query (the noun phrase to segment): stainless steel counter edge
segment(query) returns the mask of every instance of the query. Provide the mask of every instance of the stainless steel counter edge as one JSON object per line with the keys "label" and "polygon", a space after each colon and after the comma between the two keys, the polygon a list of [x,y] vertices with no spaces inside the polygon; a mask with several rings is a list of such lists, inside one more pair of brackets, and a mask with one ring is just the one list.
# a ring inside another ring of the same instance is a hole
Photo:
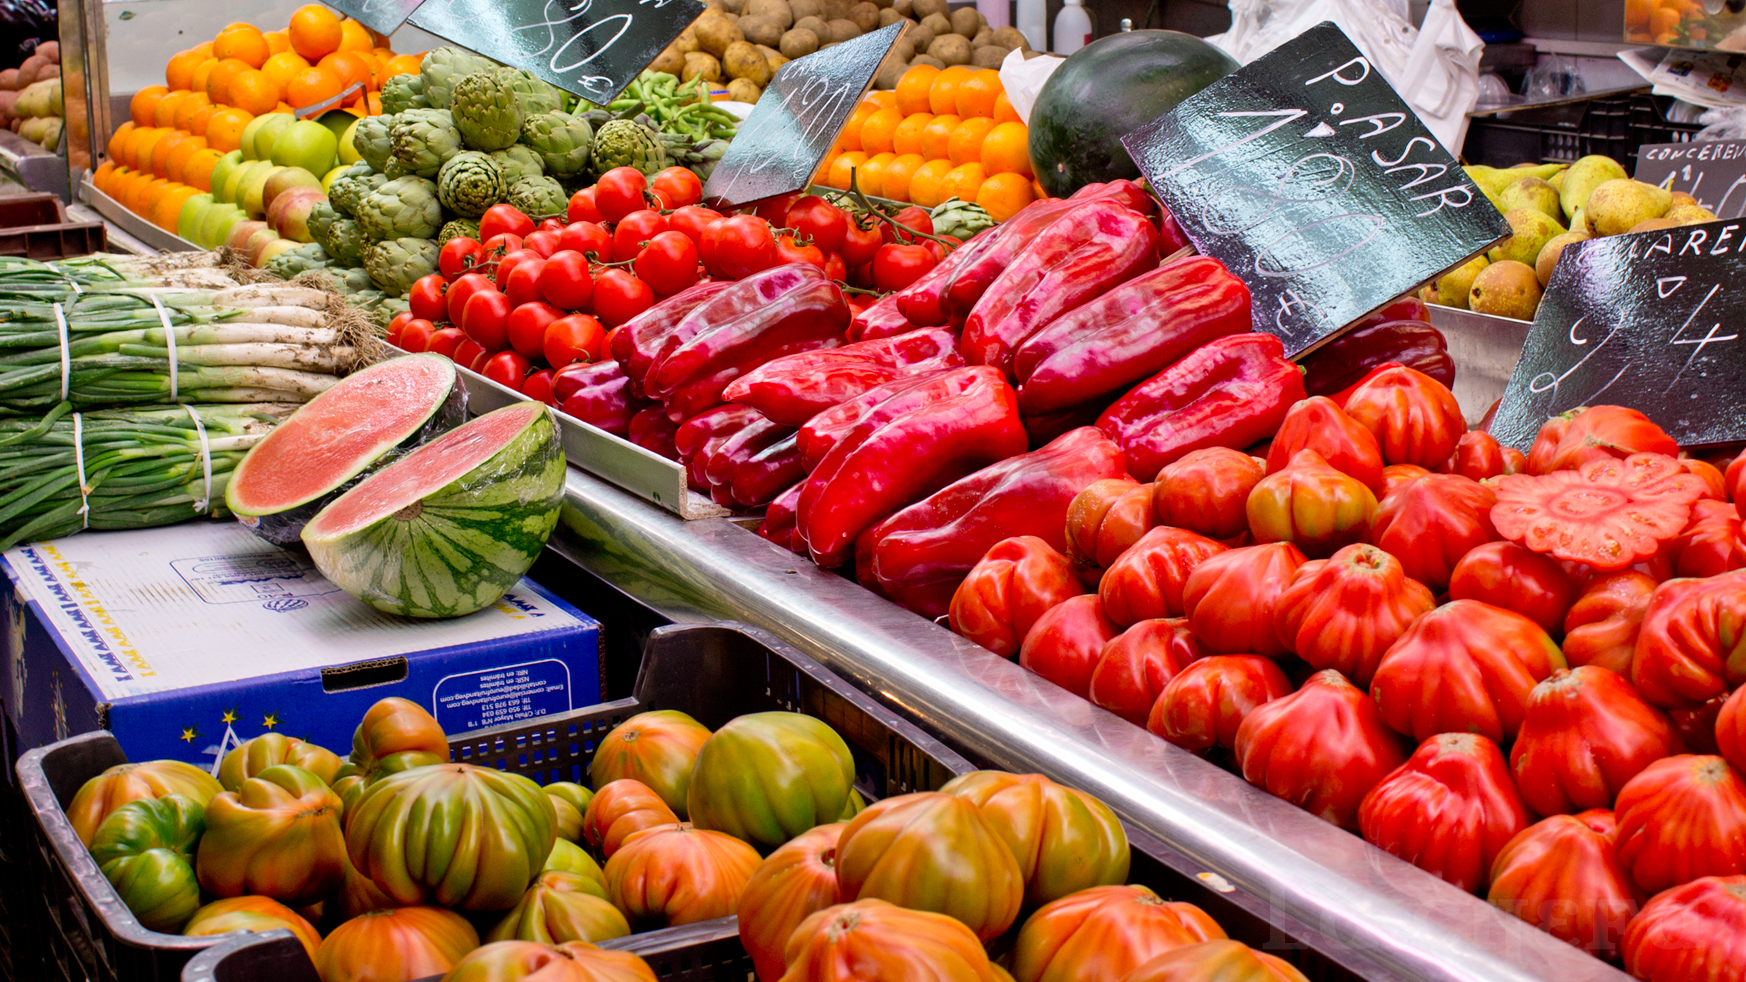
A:
{"label": "stainless steel counter edge", "polygon": [[937,729],[948,740],[1007,769],[1042,772],[1095,794],[1136,825],[1319,936],[1316,948],[1355,970],[1369,965],[1399,978],[1440,982],[1626,982],[1620,971],[1169,744],[973,644],[781,549],[726,520],[683,521],[573,467],[555,549],[674,621],[732,618],[769,629],[868,691]]}

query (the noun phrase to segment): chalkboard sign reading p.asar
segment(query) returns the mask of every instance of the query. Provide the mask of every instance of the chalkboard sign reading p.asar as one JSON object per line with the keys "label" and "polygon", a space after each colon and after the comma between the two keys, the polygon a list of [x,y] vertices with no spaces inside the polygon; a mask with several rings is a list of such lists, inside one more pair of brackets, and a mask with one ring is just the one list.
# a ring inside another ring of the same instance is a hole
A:
{"label": "chalkboard sign reading p.asar", "polygon": [[1123,137],[1125,147],[1201,252],[1219,259],[1250,286],[1255,330],[1277,335],[1292,355],[1309,350],[1350,323],[1477,254],[1510,232],[1510,227],[1396,92],[1337,26],[1324,22],[1185,100],[1169,113]]}
{"label": "chalkboard sign reading p.asar", "polygon": [[1746,372],[1746,255],[1746,222],[1718,222],[1593,239],[1566,246],[1539,306],[1535,321],[1489,430],[1500,442],[1527,451],[1540,427],[1551,417],[1582,406],[1617,404],[1641,410],[1683,447],[1746,441],[1746,401],[1740,397]]}

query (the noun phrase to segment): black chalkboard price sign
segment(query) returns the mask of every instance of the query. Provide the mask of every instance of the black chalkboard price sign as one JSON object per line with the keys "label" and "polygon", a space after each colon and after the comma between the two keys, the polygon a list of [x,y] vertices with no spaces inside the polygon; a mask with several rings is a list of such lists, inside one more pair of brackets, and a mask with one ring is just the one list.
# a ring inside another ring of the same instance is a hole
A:
{"label": "black chalkboard price sign", "polygon": [[325,4],[342,13],[359,21],[372,30],[383,35],[389,35],[399,28],[424,0],[324,0]]}
{"label": "black chalkboard price sign", "polygon": [[1509,226],[1371,63],[1333,23],[1324,22],[1180,103],[1173,111],[1123,137],[1130,154],[1201,253],[1217,258],[1251,287],[1254,328],[1278,336],[1291,354],[1307,351],[1366,314],[1479,253],[1510,232]]}
{"label": "black chalkboard price sign", "polygon": [[731,207],[805,189],[877,72],[879,66],[908,23],[900,22],[782,65],[766,89],[704,187],[704,195]]}
{"label": "black chalkboard price sign", "polygon": [[1640,146],[1634,175],[1635,179],[1689,194],[1719,218],[1739,218],[1746,214],[1746,141],[1734,140],[1650,145]]}
{"label": "black chalkboard price sign", "polygon": [[706,9],[698,0],[425,0],[410,20],[415,26],[492,59],[528,71],[550,83],[598,104],[608,103]]}
{"label": "black chalkboard price sign", "polygon": [[1546,419],[1581,406],[1613,403],[1642,411],[1684,447],[1746,440],[1746,408],[1739,397],[1741,380],[1746,378],[1746,256],[1746,222],[1718,222],[1594,239],[1567,246],[1542,299],[1531,331],[1489,430],[1500,442],[1526,451]]}

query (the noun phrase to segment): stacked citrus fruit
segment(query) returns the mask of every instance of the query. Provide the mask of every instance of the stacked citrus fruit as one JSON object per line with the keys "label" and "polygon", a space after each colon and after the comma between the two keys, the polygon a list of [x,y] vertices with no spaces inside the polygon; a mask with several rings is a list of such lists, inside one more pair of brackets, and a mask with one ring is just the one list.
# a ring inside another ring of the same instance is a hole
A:
{"label": "stacked citrus fruit", "polygon": [[942,69],[918,64],[903,75],[895,91],[872,92],[851,116],[836,147],[821,167],[816,183],[848,190],[852,172],[855,184],[863,193],[931,208],[952,197],[979,204],[1000,222],[1044,194],[1035,182],[1028,152],[1028,130],[1007,98],[997,70],[955,66]]}

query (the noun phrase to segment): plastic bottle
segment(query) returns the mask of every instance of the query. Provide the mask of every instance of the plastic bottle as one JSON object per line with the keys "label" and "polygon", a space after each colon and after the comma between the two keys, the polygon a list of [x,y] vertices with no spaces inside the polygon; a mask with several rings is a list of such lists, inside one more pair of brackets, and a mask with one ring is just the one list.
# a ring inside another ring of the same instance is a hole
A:
{"label": "plastic bottle", "polygon": [[1093,27],[1088,13],[1080,0],[1065,0],[1064,5],[1057,15],[1054,24],[1052,53],[1063,56],[1070,55],[1092,40]]}
{"label": "plastic bottle", "polygon": [[1009,5],[1008,0],[976,0],[976,9],[988,20],[988,25],[991,30],[1009,25]]}
{"label": "plastic bottle", "polygon": [[1025,37],[1030,47],[1035,50],[1046,51],[1048,44],[1048,27],[1046,13],[1046,0],[1016,0],[1016,27]]}

